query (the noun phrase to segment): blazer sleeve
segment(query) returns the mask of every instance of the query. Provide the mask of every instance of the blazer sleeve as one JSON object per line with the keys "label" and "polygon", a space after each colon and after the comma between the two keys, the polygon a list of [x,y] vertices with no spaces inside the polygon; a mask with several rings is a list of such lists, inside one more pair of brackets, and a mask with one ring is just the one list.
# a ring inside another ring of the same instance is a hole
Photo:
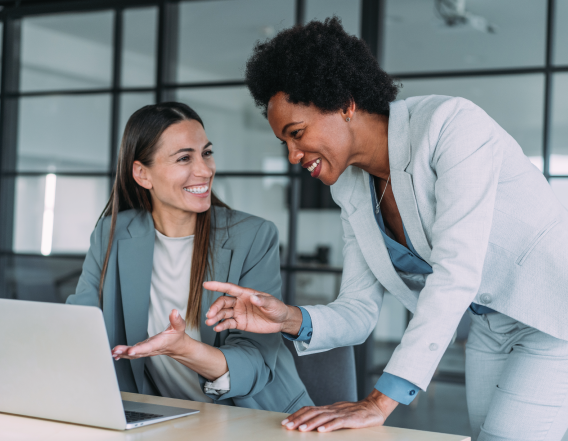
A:
{"label": "blazer sleeve", "polygon": [[384,293],[384,289],[368,266],[361,251],[352,228],[343,210],[341,217],[343,228],[343,236],[344,246],[343,250],[344,264],[342,279],[339,296],[335,301],[327,305],[304,306],[311,318],[313,331],[310,343],[294,342],[298,355],[306,355],[325,351],[338,347],[362,344],[374,329],[378,320]]}
{"label": "blazer sleeve", "polygon": [[[251,397],[263,390],[275,377],[275,371],[279,350],[282,346],[280,333],[274,334],[257,334],[234,330],[230,330],[229,334],[220,348],[226,358],[231,378],[231,389],[226,393],[220,396],[208,394],[213,400],[222,400],[230,398],[246,398]],[[259,291],[267,293],[281,299],[281,283],[278,233],[274,223],[265,220],[258,228],[250,249],[244,261],[238,285],[246,287],[251,287]],[[206,380],[200,376],[202,388]]]}
{"label": "blazer sleeve", "polygon": [[102,246],[103,219],[98,223],[90,238],[90,246],[83,264],[82,271],[75,294],[70,295],[67,299],[65,303],[89,306],[100,306],[98,291],[100,277],[102,269],[102,261],[101,256],[102,250],[107,248]]}
{"label": "blazer sleeve", "polygon": [[437,177],[434,188],[435,198],[435,218],[432,229],[432,249],[431,258],[433,273],[428,276],[424,287],[419,296],[414,316],[384,371],[402,378],[425,390],[445,350],[449,344],[463,314],[476,296],[480,285],[485,257],[488,246],[499,175],[502,159],[502,150],[499,145],[499,127],[484,111],[467,100],[456,98],[446,102],[433,113],[429,128],[431,151],[431,166]]}

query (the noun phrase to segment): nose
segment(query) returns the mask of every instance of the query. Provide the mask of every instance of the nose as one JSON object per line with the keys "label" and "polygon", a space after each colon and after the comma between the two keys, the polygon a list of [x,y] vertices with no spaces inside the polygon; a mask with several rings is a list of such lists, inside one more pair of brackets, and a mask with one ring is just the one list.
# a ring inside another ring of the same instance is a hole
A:
{"label": "nose", "polygon": [[288,157],[290,163],[292,164],[296,164],[300,162],[304,155],[304,153],[300,150],[294,147],[290,142],[288,145],[289,154]]}
{"label": "nose", "polygon": [[209,165],[203,158],[204,157],[199,157],[199,158],[195,163],[195,165],[193,170],[193,174],[197,177],[206,178],[208,179],[212,177],[214,173],[214,171]]}

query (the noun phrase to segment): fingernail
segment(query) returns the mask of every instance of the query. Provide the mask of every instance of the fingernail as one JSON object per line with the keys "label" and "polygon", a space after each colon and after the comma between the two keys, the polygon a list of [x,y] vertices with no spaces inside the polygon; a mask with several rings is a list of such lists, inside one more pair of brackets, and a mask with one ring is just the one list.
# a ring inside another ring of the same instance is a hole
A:
{"label": "fingernail", "polygon": [[136,352],[132,352],[128,355],[132,356],[136,355]]}
{"label": "fingernail", "polygon": [[294,424],[293,422],[288,422],[286,425],[286,427],[290,429],[293,428]]}
{"label": "fingernail", "polygon": [[117,350],[113,353],[118,354],[122,354],[123,352],[119,350]]}
{"label": "fingernail", "polygon": [[251,299],[253,302],[257,302],[259,300],[258,296],[254,295],[253,296],[252,294]]}
{"label": "fingernail", "polygon": [[299,426],[299,430],[303,431],[303,430],[307,429],[307,425],[305,424],[301,424],[303,425]]}
{"label": "fingernail", "polygon": [[286,425],[288,423],[288,419],[286,419],[281,422],[282,425]]}
{"label": "fingernail", "polygon": [[321,426],[317,428],[318,432],[323,432],[325,430],[325,426]]}

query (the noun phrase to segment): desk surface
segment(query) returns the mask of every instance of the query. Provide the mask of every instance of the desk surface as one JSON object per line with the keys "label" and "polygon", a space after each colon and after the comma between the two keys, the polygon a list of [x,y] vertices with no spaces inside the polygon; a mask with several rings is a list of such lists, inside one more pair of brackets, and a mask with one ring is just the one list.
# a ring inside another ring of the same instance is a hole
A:
{"label": "desk surface", "polygon": [[197,440],[232,441],[298,440],[317,439],[328,441],[340,440],[345,441],[369,440],[378,441],[470,441],[469,437],[441,434],[389,427],[380,427],[352,430],[345,430],[323,434],[315,432],[303,433],[285,430],[280,424],[287,414],[157,397],[126,393],[122,393],[123,399],[130,401],[138,401],[200,410],[199,414],[127,431],[116,431],[56,422],[46,420],[22,417],[0,413],[0,440],[38,441],[42,440],[73,441],[143,441],[164,440],[173,441],[193,439]]}

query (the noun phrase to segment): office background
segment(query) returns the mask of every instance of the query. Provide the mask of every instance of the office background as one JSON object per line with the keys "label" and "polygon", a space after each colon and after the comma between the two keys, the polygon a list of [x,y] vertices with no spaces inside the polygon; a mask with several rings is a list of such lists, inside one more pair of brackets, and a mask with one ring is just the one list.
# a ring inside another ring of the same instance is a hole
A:
{"label": "office background", "polygon": [[[342,233],[338,210],[325,186],[311,179],[306,172],[288,164],[285,151],[253,103],[243,83],[244,64],[255,42],[274,36],[281,28],[337,14],[348,32],[365,39],[385,70],[399,79],[402,86],[399,99],[416,95],[439,94],[466,97],[482,107],[518,141],[527,155],[546,176],[560,200],[568,206],[568,0],[220,0],[180,1],[146,0],[32,1],[0,1],[1,50],[0,119],[0,297],[61,303],[74,291],[91,233],[110,193],[122,131],[130,114],[143,105],[170,100],[186,102],[200,114],[215,151],[218,170],[213,189],[231,207],[273,220],[280,232],[283,290],[287,302],[300,305],[331,302],[338,294],[342,264]],[[390,425],[457,433],[468,433],[464,386],[463,348],[469,322],[462,320],[457,342],[448,349],[432,386],[410,407],[401,407],[389,418]],[[359,395],[367,395],[402,335],[409,317],[402,306],[388,294],[378,326],[368,342],[356,349]]]}

